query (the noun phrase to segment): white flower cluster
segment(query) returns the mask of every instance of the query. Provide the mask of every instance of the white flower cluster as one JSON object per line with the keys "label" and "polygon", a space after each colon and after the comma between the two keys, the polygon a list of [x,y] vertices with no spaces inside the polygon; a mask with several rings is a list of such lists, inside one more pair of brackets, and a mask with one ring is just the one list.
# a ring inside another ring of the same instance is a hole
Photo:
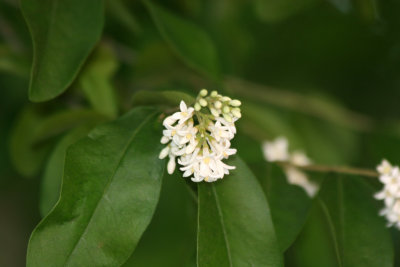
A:
{"label": "white flower cluster", "polygon": [[278,161],[291,163],[283,168],[286,175],[288,183],[292,184],[297,185],[303,188],[310,197],[314,197],[319,188],[317,184],[310,180],[305,173],[295,166],[305,166],[311,164],[310,160],[303,152],[299,151],[295,151],[290,154],[288,150],[288,140],[283,137],[277,137],[274,141],[270,142],[263,142],[263,151],[265,159],[269,162],[274,162]]}
{"label": "white flower cluster", "polygon": [[236,149],[230,147],[231,141],[236,133],[235,123],[241,116],[240,108],[241,102],[219,94],[213,90],[209,95],[207,89],[202,89],[197,98],[194,107],[187,107],[184,101],[181,101],[179,111],[166,118],[163,122],[165,129],[160,143],[168,145],[160,152],[159,158],[162,159],[169,156],[169,161],[167,165],[167,169],[169,174],[173,173],[176,167],[176,160],[179,165],[184,177],[192,176],[191,180],[195,182],[213,182],[224,177],[230,170],[235,169],[235,166],[230,166],[224,163],[223,160],[236,153]]}
{"label": "white flower cluster", "polygon": [[381,164],[377,168],[379,175],[379,179],[384,185],[383,189],[379,192],[375,194],[375,198],[379,200],[384,200],[385,206],[380,212],[380,216],[385,216],[388,222],[388,227],[395,226],[400,230],[400,171],[398,166],[392,166],[387,160],[383,160]]}

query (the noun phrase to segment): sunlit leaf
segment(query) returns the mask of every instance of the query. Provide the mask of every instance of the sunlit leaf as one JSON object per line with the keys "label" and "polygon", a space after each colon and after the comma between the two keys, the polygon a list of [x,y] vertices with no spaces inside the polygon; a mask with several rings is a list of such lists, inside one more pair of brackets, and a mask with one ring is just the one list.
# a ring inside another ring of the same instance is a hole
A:
{"label": "sunlit leaf", "polygon": [[103,25],[103,0],[84,0],[86,1],[74,0],[65,1],[59,0],[42,0],[36,1],[22,0],[21,5],[22,11],[32,36],[34,53],[29,94],[30,100],[35,101],[45,101],[53,98],[62,93],[73,81],[86,58],[100,37]]}
{"label": "sunlit leaf", "polygon": [[116,121],[97,127],[89,133],[88,137],[72,145],[67,151],[61,196],[60,200],[50,214],[38,225],[32,234],[28,248],[27,266],[117,266],[125,262],[134,250],[140,238],[150,222],[158,201],[161,185],[164,162],[157,158],[161,147],[159,141],[161,124],[158,120],[158,111],[151,108],[139,108],[133,110]]}
{"label": "sunlit leaf", "polygon": [[228,163],[236,166],[236,170],[222,180],[214,183],[202,183],[198,185],[199,204],[198,247],[198,266],[283,266],[282,258],[276,237],[267,200],[258,182],[242,160],[237,157]]}
{"label": "sunlit leaf", "polygon": [[146,0],[145,3],[154,21],[162,35],[179,56],[190,66],[207,74],[213,78],[219,78],[219,63],[216,49],[212,41],[206,32],[196,25],[179,17],[160,6],[148,0]]}

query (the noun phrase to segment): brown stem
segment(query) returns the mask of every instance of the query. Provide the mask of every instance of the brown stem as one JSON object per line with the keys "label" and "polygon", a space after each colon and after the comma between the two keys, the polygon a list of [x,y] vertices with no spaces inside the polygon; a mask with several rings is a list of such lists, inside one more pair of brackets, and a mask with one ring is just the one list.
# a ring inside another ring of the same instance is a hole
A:
{"label": "brown stem", "polygon": [[352,175],[358,175],[370,177],[379,177],[379,173],[374,170],[357,168],[340,166],[314,165],[316,164],[307,165],[303,166],[295,165],[289,162],[284,161],[282,162],[278,162],[278,164],[284,167],[288,167],[289,166],[294,167],[305,170],[305,171],[320,172],[329,172],[345,174]]}

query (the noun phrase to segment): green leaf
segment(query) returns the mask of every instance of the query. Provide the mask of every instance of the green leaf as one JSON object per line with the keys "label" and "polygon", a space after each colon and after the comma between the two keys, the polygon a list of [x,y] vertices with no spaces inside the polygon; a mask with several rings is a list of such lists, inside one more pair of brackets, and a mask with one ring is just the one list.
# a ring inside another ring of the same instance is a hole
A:
{"label": "green leaf", "polygon": [[53,113],[51,116],[45,118],[37,124],[35,128],[32,132],[33,139],[32,141],[33,145],[39,144],[47,140],[58,136],[69,130],[78,126],[82,124],[91,123],[97,123],[102,122],[106,120],[105,116],[98,113],[98,112],[88,109],[73,109],[71,110],[64,110]]}
{"label": "green leaf", "polygon": [[282,21],[299,12],[313,4],[316,0],[303,0],[297,1],[295,5],[289,0],[281,0],[277,1],[273,0],[254,0],[254,9],[257,15],[262,21],[270,23]]}
{"label": "green leaf", "polygon": [[116,121],[97,127],[85,138],[71,146],[67,151],[61,196],[59,201],[53,210],[36,228],[32,234],[28,248],[27,261],[27,266],[118,266],[126,261],[135,248],[140,238],[150,222],[158,201],[161,185],[164,161],[158,159],[159,152],[162,147],[159,141],[161,134],[161,123],[157,118],[158,111],[151,108],[139,108],[133,110]]}
{"label": "green leaf", "polygon": [[10,137],[10,157],[15,168],[20,174],[27,177],[31,177],[37,174],[50,150],[51,149],[50,144],[46,143],[46,144],[35,145],[35,135],[34,135],[36,127],[43,121],[44,114],[38,109],[30,105],[29,105],[21,111],[14,124]]}
{"label": "green leaf", "polygon": [[61,185],[64,169],[66,151],[69,146],[85,136],[89,131],[93,127],[86,125],[72,130],[61,139],[55,147],[50,156],[47,162],[43,177],[41,184],[41,190],[39,208],[40,212],[43,218],[53,208],[60,196]]}
{"label": "green leaf", "polygon": [[236,157],[228,163],[236,166],[236,170],[222,180],[214,183],[202,183],[198,185],[199,207],[198,242],[198,266],[283,266],[282,258],[276,238],[268,203],[262,190],[256,179],[241,159]]}
{"label": "green leaf", "polygon": [[0,43],[0,72],[4,72],[13,74],[24,78],[28,77],[29,71],[29,64],[25,58],[12,51],[12,49],[11,49],[5,45]]}
{"label": "green leaf", "polygon": [[150,266],[155,267],[169,267],[184,266],[191,258],[194,254],[196,249],[196,208],[197,208],[180,172],[176,172],[172,176],[166,173],[163,179],[163,183],[159,203],[151,223],[141,239],[136,249],[130,258],[123,266],[141,267],[140,266],[146,267]]}
{"label": "green leaf", "polygon": [[267,195],[271,211],[271,214],[281,251],[287,250],[291,244],[295,241],[306,221],[309,210],[312,202],[303,189],[298,186],[288,184],[287,180],[285,175],[279,167],[269,163],[269,169]]}
{"label": "green leaf", "polygon": [[190,66],[210,76],[211,78],[218,79],[220,74],[219,71],[219,64],[216,49],[212,41],[206,32],[194,24],[179,17],[168,11],[162,7],[150,1],[144,1],[155,23],[163,37],[181,58]]}
{"label": "green leaf", "polygon": [[67,89],[73,81],[88,55],[100,37],[103,26],[103,12],[104,0],[84,0],[86,1],[74,0],[65,1],[57,0],[41,0],[37,1],[21,0],[21,8],[31,34],[33,42],[33,48],[34,52],[29,95],[30,100],[36,102],[49,100],[57,96]]}
{"label": "green leaf", "polygon": [[336,267],[340,266],[335,255],[335,251],[329,229],[329,224],[326,222],[325,217],[318,203],[314,200],[306,223],[300,234],[293,245],[285,253],[285,263],[287,266],[306,267]]}
{"label": "green leaf", "polygon": [[355,267],[378,267],[393,266],[394,254],[389,232],[385,225],[383,218],[378,216],[377,202],[373,198],[374,192],[367,183],[359,178],[349,177],[335,177],[327,177],[320,192],[320,205],[325,215],[326,221],[329,226],[339,265],[344,267],[348,266]]}
{"label": "green leaf", "polygon": [[92,106],[95,110],[112,118],[116,117],[118,110],[118,105],[111,80],[118,66],[118,64],[111,48],[105,45],[100,45],[89,62],[83,70],[79,78],[79,83]]}
{"label": "green leaf", "polygon": [[173,107],[178,107],[182,99],[187,105],[191,105],[195,102],[195,98],[185,93],[177,91],[138,91],[133,97],[132,103],[134,106],[149,105],[157,105]]}

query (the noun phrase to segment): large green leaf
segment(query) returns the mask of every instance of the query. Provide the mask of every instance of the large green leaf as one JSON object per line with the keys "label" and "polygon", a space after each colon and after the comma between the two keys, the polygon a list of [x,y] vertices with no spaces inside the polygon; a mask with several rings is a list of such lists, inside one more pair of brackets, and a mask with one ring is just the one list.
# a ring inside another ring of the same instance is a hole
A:
{"label": "large green leaf", "polygon": [[118,266],[125,262],[134,249],[150,221],[156,207],[160,192],[164,162],[158,159],[158,155],[161,148],[159,141],[161,124],[157,117],[158,111],[151,108],[137,108],[115,121],[95,128],[87,137],[72,145],[67,151],[61,196],[56,206],[48,216],[38,225],[32,234],[28,248],[27,266]]}
{"label": "large green leaf", "polygon": [[180,57],[190,66],[208,75],[213,78],[219,78],[219,64],[216,49],[212,41],[206,32],[194,24],[179,17],[168,11],[162,7],[155,4],[148,0],[146,0],[145,3],[156,25],[164,38]]}
{"label": "large green leaf", "polygon": [[303,189],[298,186],[288,184],[287,180],[285,175],[279,167],[271,164],[269,166],[269,171],[267,179],[267,195],[271,211],[272,219],[275,227],[276,233],[281,250],[284,251],[295,241],[306,221],[309,210],[312,202]]}
{"label": "large green leaf", "polygon": [[329,224],[326,222],[324,214],[318,203],[314,201],[310,210],[308,218],[300,234],[294,243],[285,253],[285,266],[290,267],[336,267],[340,266],[335,255],[335,250],[329,230]]}
{"label": "large green leaf", "polygon": [[205,183],[198,184],[199,208],[198,245],[198,266],[283,266],[282,258],[276,237],[267,200],[257,180],[240,158],[236,157],[228,163],[234,165],[237,169],[220,181],[211,184]]}
{"label": "large green leaf", "polygon": [[84,0],[86,1],[74,0],[65,1],[59,0],[40,0],[36,1],[26,0],[21,0],[21,7],[32,36],[34,53],[29,94],[30,100],[35,101],[45,101],[53,98],[62,93],[73,81],[84,61],[100,37],[103,25],[103,0]]}
{"label": "large green leaf", "polygon": [[347,267],[378,267],[393,266],[394,257],[392,245],[388,229],[385,226],[384,220],[378,214],[377,202],[373,198],[373,191],[367,183],[359,178],[349,177],[339,177],[335,176],[326,179],[321,190],[319,203],[326,218],[326,222],[329,226],[337,258],[340,266]]}
{"label": "large green leaf", "polygon": [[85,125],[72,130],[61,139],[55,147],[50,156],[47,162],[42,181],[39,207],[42,217],[46,215],[56,203],[60,195],[61,185],[64,169],[65,157],[66,151],[69,146],[77,141],[88,133],[91,127],[90,125]]}
{"label": "large green leaf", "polygon": [[159,202],[152,221],[140,241],[136,249],[130,258],[124,265],[124,267],[141,267],[171,267],[184,266],[191,258],[195,254],[196,246],[196,206],[190,193],[180,172],[176,172],[172,175],[165,173]]}

